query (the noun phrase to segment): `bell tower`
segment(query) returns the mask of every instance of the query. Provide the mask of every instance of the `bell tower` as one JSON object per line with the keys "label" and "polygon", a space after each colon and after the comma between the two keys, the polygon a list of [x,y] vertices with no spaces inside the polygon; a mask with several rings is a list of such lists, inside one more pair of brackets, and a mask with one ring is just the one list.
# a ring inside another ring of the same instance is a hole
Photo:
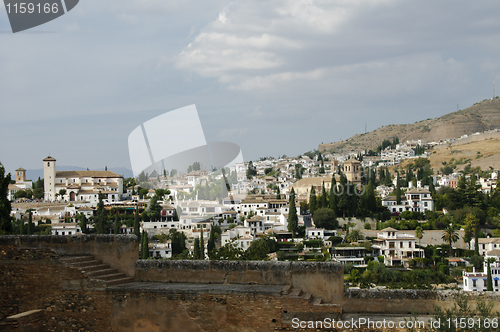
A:
{"label": "bell tower", "polygon": [[49,156],[42,160],[44,164],[43,170],[44,168],[44,197],[45,201],[53,201],[55,198],[55,188],[56,166],[56,159],[50,156]]}
{"label": "bell tower", "polygon": [[23,168],[20,168],[16,169],[16,183],[21,183],[25,181],[26,181],[26,170]]}

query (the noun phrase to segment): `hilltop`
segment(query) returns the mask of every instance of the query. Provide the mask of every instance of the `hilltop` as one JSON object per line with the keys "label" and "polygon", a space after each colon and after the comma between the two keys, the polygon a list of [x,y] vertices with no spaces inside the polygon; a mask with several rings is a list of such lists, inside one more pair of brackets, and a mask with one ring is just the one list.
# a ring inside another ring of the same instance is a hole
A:
{"label": "hilltop", "polygon": [[322,152],[332,152],[336,153],[358,152],[362,150],[374,150],[381,144],[384,139],[390,139],[394,137],[398,137],[401,143],[411,139],[423,139],[430,142],[448,139],[460,138],[461,136],[492,129],[500,128],[500,99],[498,96],[492,100],[485,100],[465,109],[450,113],[435,119],[427,119],[411,124],[387,125],[368,133],[358,134],[344,141],[319,145],[318,150]]}

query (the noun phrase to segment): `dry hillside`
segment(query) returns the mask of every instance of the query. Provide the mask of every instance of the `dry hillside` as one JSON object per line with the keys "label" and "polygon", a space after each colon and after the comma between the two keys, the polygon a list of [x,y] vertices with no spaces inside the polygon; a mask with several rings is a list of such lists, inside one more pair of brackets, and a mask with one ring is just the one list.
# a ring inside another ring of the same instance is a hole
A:
{"label": "dry hillside", "polygon": [[469,135],[476,132],[481,132],[491,129],[500,128],[500,99],[498,98],[491,100],[485,100],[466,109],[451,113],[438,118],[420,121],[412,124],[392,125],[384,126],[366,134],[358,134],[350,138],[346,141],[319,145],[318,150],[330,152],[344,152],[374,149],[385,139],[390,139],[397,136],[401,142],[411,139],[424,139],[428,142],[438,141],[444,139],[458,138],[465,134]]}

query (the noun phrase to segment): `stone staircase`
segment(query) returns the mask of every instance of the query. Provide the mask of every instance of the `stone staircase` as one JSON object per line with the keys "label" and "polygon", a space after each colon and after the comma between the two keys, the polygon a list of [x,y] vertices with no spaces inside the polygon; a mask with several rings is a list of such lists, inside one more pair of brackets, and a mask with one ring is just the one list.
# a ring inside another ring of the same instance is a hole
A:
{"label": "stone staircase", "polygon": [[318,297],[313,297],[312,294],[304,292],[300,289],[296,288],[294,288],[290,285],[286,285],[282,291],[282,294],[289,297],[307,300],[309,303],[315,306],[331,307],[333,309],[340,309],[341,311],[341,307],[337,304],[323,303],[322,299]]}
{"label": "stone staircase", "polygon": [[84,275],[90,279],[101,283],[107,286],[129,283],[134,281],[133,277],[128,277],[117,269],[111,268],[109,264],[105,264],[100,260],[94,259],[94,257],[89,255],[90,256],[71,256],[61,257],[60,261],[67,266],[79,269]]}

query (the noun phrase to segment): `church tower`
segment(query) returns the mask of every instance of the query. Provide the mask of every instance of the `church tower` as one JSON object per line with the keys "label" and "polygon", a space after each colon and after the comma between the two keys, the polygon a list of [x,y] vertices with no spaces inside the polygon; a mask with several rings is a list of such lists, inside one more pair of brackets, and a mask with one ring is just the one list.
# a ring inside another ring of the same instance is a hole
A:
{"label": "church tower", "polygon": [[26,170],[23,168],[20,168],[16,169],[16,183],[24,183],[22,182],[26,181]]}
{"label": "church tower", "polygon": [[44,165],[44,197],[45,201],[55,201],[55,189],[56,167],[56,159],[50,156],[43,159]]}

